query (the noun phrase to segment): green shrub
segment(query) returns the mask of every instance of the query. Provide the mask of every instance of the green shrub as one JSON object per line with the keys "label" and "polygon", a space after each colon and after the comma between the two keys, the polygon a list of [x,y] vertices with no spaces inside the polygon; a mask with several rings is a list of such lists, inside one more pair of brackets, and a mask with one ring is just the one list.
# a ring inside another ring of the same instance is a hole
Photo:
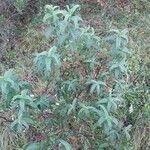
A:
{"label": "green shrub", "polygon": [[[78,4],[71,8],[68,5],[66,10],[62,10],[58,7],[47,5],[45,8],[45,15],[43,20],[47,27],[44,34],[49,38],[53,40],[53,44],[49,50],[36,54],[34,61],[35,74],[46,86],[46,88],[42,94],[32,96],[36,93],[32,93],[32,86],[20,80],[18,76],[11,70],[5,73],[0,79],[1,91],[3,100],[7,103],[7,107],[14,112],[13,115],[15,116],[10,125],[11,129],[15,132],[19,134],[29,133],[35,131],[40,133],[40,136],[36,136],[32,143],[23,147],[27,150],[34,149],[52,149],[58,147],[60,150],[64,148],[68,150],[75,149],[107,149],[126,150],[132,149],[129,132],[131,128],[131,125],[125,125],[120,115],[124,108],[124,98],[128,83],[129,76],[128,72],[127,57],[130,53],[129,49],[127,48],[128,40],[128,33],[127,29],[121,31],[117,30],[110,30],[107,38],[101,38],[95,35],[94,29],[89,27],[85,27],[80,16],[76,13],[79,8]],[[108,46],[108,58],[104,67],[99,57],[102,52],[102,42],[105,42]]]}

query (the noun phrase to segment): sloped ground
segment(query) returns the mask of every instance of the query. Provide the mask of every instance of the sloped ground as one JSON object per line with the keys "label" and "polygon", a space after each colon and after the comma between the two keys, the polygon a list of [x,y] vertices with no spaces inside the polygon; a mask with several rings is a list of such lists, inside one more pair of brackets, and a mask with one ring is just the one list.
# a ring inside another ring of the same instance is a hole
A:
{"label": "sloped ground", "polygon": [[[89,25],[95,28],[98,36],[106,37],[107,31],[111,28],[117,28],[121,29],[128,28],[129,32],[130,42],[129,48],[132,49],[132,53],[131,57],[129,61],[130,69],[132,72],[131,80],[141,91],[146,87],[150,86],[149,72],[150,64],[150,60],[149,56],[150,52],[150,8],[150,2],[147,0],[143,1],[137,0],[133,1],[127,0],[104,1],[102,0],[93,1],[87,0],[79,1],[73,1],[73,3],[79,3],[81,6],[81,14],[85,21],[85,25]],[[0,38],[0,74],[9,68],[17,68],[18,72],[22,72],[22,78],[36,85],[40,85],[41,88],[35,90],[40,93],[46,87],[42,87],[41,83],[37,81],[32,75],[32,72],[30,67],[32,55],[35,52],[44,50],[48,48],[51,42],[44,37],[42,28],[44,28],[42,24],[43,8],[44,3],[51,3],[57,5],[59,5],[63,8],[70,1],[44,1],[42,4],[42,1],[30,1],[22,8],[20,13],[18,10],[16,5],[8,0],[2,0],[0,7],[1,14],[0,19],[1,24],[0,29],[1,33]],[[146,115],[136,109],[135,113],[131,116],[130,121],[133,121],[133,131],[132,136],[134,140],[135,150],[148,150],[150,146],[150,125],[147,118],[142,117]],[[140,102],[145,100],[148,96],[149,99],[149,93],[134,93],[135,98],[132,103],[137,102],[136,108],[139,108]],[[8,137],[8,133],[9,134],[10,142],[6,141],[5,137],[1,140],[7,142],[6,145],[14,146],[16,143],[13,142],[12,138],[19,138],[14,135],[7,132],[8,129],[2,128],[3,135]],[[17,142],[22,145],[27,142],[24,138]],[[42,5],[40,10],[39,5]],[[8,115],[6,113],[6,118]]]}

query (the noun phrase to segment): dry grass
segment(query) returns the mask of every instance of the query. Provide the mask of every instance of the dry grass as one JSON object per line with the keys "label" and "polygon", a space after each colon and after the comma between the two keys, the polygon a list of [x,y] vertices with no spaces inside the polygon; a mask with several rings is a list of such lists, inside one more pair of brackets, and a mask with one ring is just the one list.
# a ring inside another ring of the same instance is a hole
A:
{"label": "dry grass", "polygon": [[1,127],[0,136],[0,150],[15,150],[17,145],[16,146],[16,142],[15,142],[17,138],[18,138],[16,134],[14,134],[11,130],[10,132],[9,128],[5,127]]}
{"label": "dry grass", "polygon": [[134,134],[133,132],[133,137],[134,143],[133,141],[134,146],[134,150],[149,150],[150,148],[150,121],[147,121],[149,120],[145,118],[145,120],[142,116],[138,118],[137,121],[135,125]]}

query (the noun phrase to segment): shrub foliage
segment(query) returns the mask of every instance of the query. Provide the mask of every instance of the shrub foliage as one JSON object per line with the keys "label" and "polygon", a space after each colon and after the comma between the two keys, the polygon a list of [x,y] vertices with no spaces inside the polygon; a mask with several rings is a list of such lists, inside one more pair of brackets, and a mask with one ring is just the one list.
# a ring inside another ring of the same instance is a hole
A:
{"label": "shrub foliage", "polygon": [[[14,70],[10,70],[0,77],[0,88],[3,101],[1,105],[1,111],[12,111],[13,116],[9,124],[10,128],[17,134],[26,135],[35,131],[39,134],[35,136],[35,139],[30,140],[31,143],[18,148],[29,150],[48,149],[53,149],[57,148],[70,150],[75,149],[91,149],[106,150],[104,149],[128,150],[132,149],[129,132],[131,128],[131,124],[125,124],[120,114],[124,111],[125,104],[124,100],[126,92],[129,86],[129,73],[127,59],[130,54],[130,50],[128,48],[128,30],[126,29],[122,30],[112,29],[107,33],[107,37],[101,37],[97,36],[93,28],[85,26],[82,19],[78,13],[80,7],[76,5],[72,7],[67,6],[65,10],[61,10],[58,6],[46,5],[43,21],[46,27],[44,34],[48,39],[52,41],[49,49],[35,55],[33,62],[33,66],[35,75],[47,88],[40,94],[35,94],[33,91],[33,85],[21,80]],[[105,52],[107,56],[107,60],[102,61],[101,56]]]}

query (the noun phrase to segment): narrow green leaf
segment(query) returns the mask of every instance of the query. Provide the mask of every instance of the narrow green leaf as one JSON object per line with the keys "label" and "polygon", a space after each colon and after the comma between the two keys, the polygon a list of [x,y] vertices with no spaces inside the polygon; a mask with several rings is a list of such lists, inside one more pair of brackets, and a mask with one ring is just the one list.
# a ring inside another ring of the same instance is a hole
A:
{"label": "narrow green leaf", "polygon": [[59,140],[62,145],[67,149],[65,150],[73,150],[72,146],[66,141],[62,140]]}

